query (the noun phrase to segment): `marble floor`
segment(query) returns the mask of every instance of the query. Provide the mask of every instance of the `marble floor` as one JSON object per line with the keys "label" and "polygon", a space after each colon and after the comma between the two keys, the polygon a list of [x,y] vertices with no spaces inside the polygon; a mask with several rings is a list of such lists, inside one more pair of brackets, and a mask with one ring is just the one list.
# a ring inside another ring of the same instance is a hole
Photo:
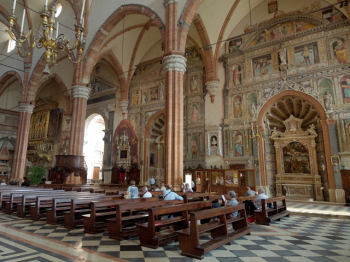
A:
{"label": "marble floor", "polygon": [[[48,225],[43,221],[35,222],[0,213],[0,261],[29,261],[33,262],[42,261],[126,261],[145,262],[169,261],[173,262],[182,261],[195,261],[194,259],[183,257],[177,243],[171,243],[155,250],[139,246],[138,237],[123,241],[108,239],[108,232],[93,235],[83,233],[82,227],[70,231],[59,225],[55,226]],[[316,217],[291,215],[293,216],[274,222],[269,227],[265,226],[252,225],[254,229],[250,236],[245,236],[207,254],[202,261],[272,261],[281,262],[285,261],[300,262],[315,261],[319,262],[334,261],[350,262],[350,220],[330,219]],[[201,242],[205,242],[211,238],[207,234],[201,236]]]}

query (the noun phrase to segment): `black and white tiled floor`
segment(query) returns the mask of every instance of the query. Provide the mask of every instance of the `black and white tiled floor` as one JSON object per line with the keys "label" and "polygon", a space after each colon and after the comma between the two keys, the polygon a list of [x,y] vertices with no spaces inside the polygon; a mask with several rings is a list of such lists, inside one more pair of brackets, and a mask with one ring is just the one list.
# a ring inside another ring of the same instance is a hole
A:
{"label": "black and white tiled floor", "polygon": [[[173,262],[182,261],[195,261],[191,258],[183,257],[177,243],[171,243],[155,250],[140,246],[137,237],[122,241],[113,240],[108,238],[108,232],[93,235],[83,233],[82,227],[70,231],[61,226],[54,226],[48,225],[43,222],[34,222],[30,220],[19,220],[15,217],[0,214],[0,261],[96,261],[91,256],[99,257],[98,261],[127,261],[144,262],[169,261]],[[272,261],[281,262],[285,261],[300,262],[315,261],[319,262],[336,261],[350,262],[350,220],[327,219],[316,217],[292,216],[275,222],[269,227],[253,225],[254,229],[250,236],[245,236],[213,251],[206,255],[202,261]],[[57,250],[58,243],[64,243],[63,249],[72,248],[71,254],[79,259],[75,259],[71,257],[66,260],[59,256],[52,260],[53,251]],[[20,260],[8,260],[5,255],[10,249],[19,254],[16,248],[24,250],[34,259]],[[35,238],[44,245],[53,242],[49,251],[36,247],[32,247],[27,243],[21,242],[27,235],[29,240]],[[20,238],[15,241],[8,236],[13,232],[20,234]],[[206,234],[201,237],[201,243],[205,242],[211,238]],[[84,258],[85,253],[92,255]],[[75,251],[80,252],[75,255]],[[2,246],[4,242],[8,243]]]}

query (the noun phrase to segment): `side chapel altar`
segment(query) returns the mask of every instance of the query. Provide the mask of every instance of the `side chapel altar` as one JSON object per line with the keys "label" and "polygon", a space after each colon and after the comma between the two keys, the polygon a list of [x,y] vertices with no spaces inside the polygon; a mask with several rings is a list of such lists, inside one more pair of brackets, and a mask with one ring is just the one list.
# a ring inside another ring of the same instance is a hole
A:
{"label": "side chapel altar", "polygon": [[277,196],[281,196],[285,194],[288,199],[297,199],[323,201],[322,184],[320,175],[318,173],[318,169],[316,153],[316,144],[315,139],[318,135],[313,124],[304,132],[301,127],[303,120],[295,117],[292,115],[282,123],[287,127],[284,133],[280,132],[275,129],[271,136],[274,141],[276,156],[277,175],[276,176],[276,192]]}

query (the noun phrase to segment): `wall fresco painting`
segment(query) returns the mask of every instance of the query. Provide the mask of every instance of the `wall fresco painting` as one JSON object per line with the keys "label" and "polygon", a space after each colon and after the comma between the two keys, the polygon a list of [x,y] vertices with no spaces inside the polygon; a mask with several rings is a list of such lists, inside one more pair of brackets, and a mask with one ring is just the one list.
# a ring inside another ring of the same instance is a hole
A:
{"label": "wall fresco painting", "polygon": [[345,76],[341,78],[340,81],[339,80],[342,89],[343,97],[343,102],[346,103],[350,103],[350,76]]}
{"label": "wall fresco painting", "polygon": [[199,103],[192,103],[190,107],[191,113],[190,111],[191,115],[191,121],[192,123],[196,123],[198,121],[199,115],[198,117],[199,111]]}
{"label": "wall fresco painting", "polygon": [[233,114],[234,118],[238,118],[243,116],[243,104],[242,100],[243,101],[241,96],[238,95],[233,98]]}
{"label": "wall fresco painting", "polygon": [[302,32],[308,30],[309,30],[316,27],[316,25],[315,25],[301,21],[296,21],[295,24],[295,30],[298,34],[298,32]]}
{"label": "wall fresco painting", "polygon": [[240,85],[242,80],[242,69],[240,65],[234,65],[232,66],[231,67],[232,78],[233,86],[235,86]]}
{"label": "wall fresco painting", "polygon": [[249,45],[249,47],[254,46],[258,44],[264,43],[266,40],[266,34],[265,32],[261,32]]}
{"label": "wall fresco painting", "polygon": [[304,145],[299,142],[291,142],[283,148],[283,152],[284,166],[285,173],[305,173],[310,174],[311,172],[309,156],[309,151]]}
{"label": "wall fresco painting", "polygon": [[269,54],[267,55],[255,58],[252,59],[253,63],[254,75],[256,77],[271,74],[273,71],[271,54]]}
{"label": "wall fresco painting", "polygon": [[301,67],[315,64],[319,62],[318,54],[317,43],[312,43],[307,45],[299,46],[294,48],[294,53],[295,63],[296,67]]}
{"label": "wall fresco painting", "polygon": [[323,79],[319,82],[318,86],[320,95],[322,96],[326,95],[326,92],[330,93],[332,96],[332,102],[333,106],[335,104],[334,97],[335,97],[334,95],[333,82],[329,79]]}
{"label": "wall fresco painting", "polygon": [[290,23],[279,24],[267,30],[267,37],[268,41],[274,40],[277,39],[293,34],[293,30],[292,23],[288,22]]}
{"label": "wall fresco painting", "polygon": [[139,103],[139,92],[137,89],[135,92],[134,90],[133,99],[133,105],[135,105]]}
{"label": "wall fresco painting", "polygon": [[150,96],[150,101],[154,101],[158,100],[159,96],[158,98],[159,92],[158,88],[159,87],[150,89],[150,94],[149,98]]}
{"label": "wall fresco painting", "polygon": [[190,154],[192,159],[197,159],[198,157],[199,148],[199,144],[200,138],[196,135],[191,135],[189,140],[189,144]]}
{"label": "wall fresco painting", "polygon": [[347,62],[347,51],[346,44],[345,44],[343,39],[337,39],[337,40],[333,42],[332,46],[334,54],[334,58],[335,57],[338,64],[342,64]]}
{"label": "wall fresco painting", "polygon": [[333,23],[336,22],[338,22],[347,18],[337,9],[335,8],[328,8],[330,9],[323,10],[322,13],[322,17]]}
{"label": "wall fresco painting", "polygon": [[190,93],[197,93],[199,90],[199,86],[198,75],[190,77]]}
{"label": "wall fresco painting", "polygon": [[233,53],[239,50],[240,45],[242,44],[242,38],[238,38],[233,40],[232,40],[228,42],[228,53]]}
{"label": "wall fresco painting", "polygon": [[234,135],[233,139],[234,141],[234,156],[236,157],[240,157],[244,155],[243,144],[243,137],[244,137],[242,132],[236,132]]}

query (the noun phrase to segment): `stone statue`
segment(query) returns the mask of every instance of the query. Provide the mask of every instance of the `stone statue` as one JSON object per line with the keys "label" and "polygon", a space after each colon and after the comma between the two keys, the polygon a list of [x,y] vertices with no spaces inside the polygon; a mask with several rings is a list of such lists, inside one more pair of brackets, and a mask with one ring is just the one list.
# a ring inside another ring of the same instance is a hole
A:
{"label": "stone statue", "polygon": [[283,133],[279,131],[278,132],[276,127],[274,127],[271,137],[273,140],[273,138],[277,138],[280,137]]}
{"label": "stone statue", "polygon": [[254,120],[256,117],[257,111],[256,106],[253,102],[251,108],[251,109],[250,113],[251,111],[251,115]]}
{"label": "stone statue", "polygon": [[286,59],[286,51],[285,44],[283,43],[281,44],[280,45],[278,50],[277,50],[281,61],[281,65],[285,65],[287,64]]}
{"label": "stone statue", "polygon": [[323,96],[325,108],[326,108],[326,111],[332,111],[332,101],[333,97],[332,96],[329,92],[330,91],[326,91],[324,96]]}
{"label": "stone statue", "polygon": [[317,135],[317,131],[316,133],[314,124],[312,124],[308,127],[310,128],[306,130],[311,134],[309,135]]}

